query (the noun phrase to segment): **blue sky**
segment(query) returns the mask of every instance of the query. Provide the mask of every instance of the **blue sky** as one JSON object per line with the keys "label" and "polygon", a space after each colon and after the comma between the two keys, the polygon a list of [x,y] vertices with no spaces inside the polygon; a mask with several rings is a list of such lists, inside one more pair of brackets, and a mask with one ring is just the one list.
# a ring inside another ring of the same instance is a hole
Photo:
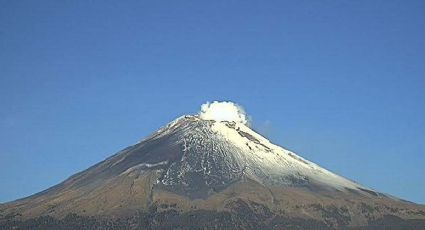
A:
{"label": "blue sky", "polygon": [[254,127],[277,143],[337,173],[383,192],[416,202],[425,204],[425,1],[324,1],[0,1],[0,202],[5,202],[33,194],[57,183],[139,140],[180,115],[196,113],[203,102],[216,100],[231,100],[243,106],[252,118]]}

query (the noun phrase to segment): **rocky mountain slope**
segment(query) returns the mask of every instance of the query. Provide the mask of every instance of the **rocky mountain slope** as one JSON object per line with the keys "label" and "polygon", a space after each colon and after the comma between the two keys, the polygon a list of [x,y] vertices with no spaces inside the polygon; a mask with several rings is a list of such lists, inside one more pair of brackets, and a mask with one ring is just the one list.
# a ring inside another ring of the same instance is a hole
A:
{"label": "rocky mountain slope", "polygon": [[210,115],[208,109],[199,115],[180,117],[142,141],[121,151],[105,160],[83,171],[72,176],[60,184],[32,196],[5,204],[0,206],[0,229],[32,229],[36,228],[47,229],[167,229],[171,228],[244,229],[264,228],[275,229],[392,229],[425,229],[425,207],[384,194],[337,175],[287,150],[272,143],[248,127],[245,119],[236,113],[236,118],[228,119]]}

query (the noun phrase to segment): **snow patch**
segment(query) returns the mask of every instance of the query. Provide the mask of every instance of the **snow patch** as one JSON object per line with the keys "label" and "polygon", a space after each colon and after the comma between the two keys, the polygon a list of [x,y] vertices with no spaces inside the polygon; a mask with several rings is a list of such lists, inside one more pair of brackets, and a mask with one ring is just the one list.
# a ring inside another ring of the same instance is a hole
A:
{"label": "snow patch", "polygon": [[166,165],[170,162],[167,161],[160,161],[162,162],[152,163],[141,163],[134,166],[121,173],[121,175],[130,173],[131,172],[135,170],[143,170],[150,169],[152,168],[161,166]]}

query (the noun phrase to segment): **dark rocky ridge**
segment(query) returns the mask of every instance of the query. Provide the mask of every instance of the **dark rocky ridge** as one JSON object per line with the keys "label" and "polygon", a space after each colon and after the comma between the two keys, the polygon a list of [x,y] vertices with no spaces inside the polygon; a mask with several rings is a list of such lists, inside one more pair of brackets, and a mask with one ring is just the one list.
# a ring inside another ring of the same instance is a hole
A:
{"label": "dark rocky ridge", "polygon": [[[1,224],[1,229],[7,230],[15,229],[30,230],[35,229],[70,230],[79,229],[83,230],[88,229],[164,229],[314,229],[318,230],[339,229],[377,230],[406,229],[406,230],[425,229],[425,220],[421,219],[404,219],[391,215],[386,215],[377,219],[370,219],[365,226],[352,227],[348,227],[349,217],[341,215],[335,210],[328,210],[324,212],[325,222],[312,219],[296,218],[289,218],[283,215],[273,215],[266,207],[259,205],[256,208],[252,209],[245,204],[241,204],[233,212],[225,211],[196,210],[182,213],[175,210],[171,210],[158,212],[156,206],[147,211],[142,210],[132,215],[125,218],[117,218],[113,219],[107,218],[69,214],[61,219],[48,216],[42,216],[25,220],[18,220],[14,219],[4,220]],[[319,210],[323,207],[317,207]]]}

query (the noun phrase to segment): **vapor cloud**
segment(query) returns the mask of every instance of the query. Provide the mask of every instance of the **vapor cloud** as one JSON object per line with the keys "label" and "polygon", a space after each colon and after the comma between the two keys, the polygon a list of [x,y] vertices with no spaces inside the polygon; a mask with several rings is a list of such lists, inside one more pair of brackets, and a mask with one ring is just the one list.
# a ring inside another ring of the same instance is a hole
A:
{"label": "vapor cloud", "polygon": [[202,105],[199,114],[200,118],[205,120],[228,121],[232,121],[244,124],[249,126],[249,119],[242,106],[236,104],[232,102],[223,102],[215,101],[211,103],[209,102]]}

